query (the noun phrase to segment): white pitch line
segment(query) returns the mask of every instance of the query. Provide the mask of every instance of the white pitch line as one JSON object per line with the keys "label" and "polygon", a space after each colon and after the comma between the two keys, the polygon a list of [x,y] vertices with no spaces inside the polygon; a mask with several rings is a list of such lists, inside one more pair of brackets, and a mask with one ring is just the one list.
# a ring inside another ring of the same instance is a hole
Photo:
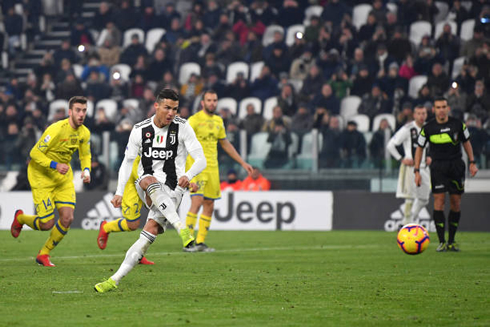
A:
{"label": "white pitch line", "polygon": [[[213,253],[233,253],[248,252],[271,251],[289,251],[320,250],[333,250],[356,249],[360,250],[365,249],[379,248],[382,245],[326,245],[322,246],[315,246],[293,247],[281,247],[259,248],[228,249],[224,250],[217,250]],[[73,256],[56,256],[56,259],[72,259],[95,258],[102,258],[119,257],[123,258],[125,255],[123,252],[118,254],[96,254]],[[181,255],[193,255],[193,253],[187,253],[179,251],[177,252],[150,252],[149,254],[152,256]],[[26,257],[22,258],[14,258],[0,259],[0,262],[9,262],[18,261],[33,260],[35,257]]]}
{"label": "white pitch line", "polygon": [[52,294],[79,294],[83,293],[83,291],[79,291],[75,290],[73,291],[52,291]]}

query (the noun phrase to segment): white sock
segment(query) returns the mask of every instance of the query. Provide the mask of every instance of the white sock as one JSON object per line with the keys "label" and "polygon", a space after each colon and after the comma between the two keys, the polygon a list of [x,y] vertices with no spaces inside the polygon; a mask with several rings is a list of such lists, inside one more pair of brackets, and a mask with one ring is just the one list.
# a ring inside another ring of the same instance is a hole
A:
{"label": "white sock", "polygon": [[159,210],[164,216],[172,225],[176,230],[179,234],[182,228],[185,227],[177,213],[175,204],[171,197],[165,193],[160,184],[161,183],[154,183],[149,185],[147,189],[147,193],[150,197],[155,208]]}
{"label": "white sock", "polygon": [[404,223],[408,223],[410,218],[411,211],[413,203],[413,199],[405,199],[404,212],[404,217],[403,221]]}
{"label": "white sock", "polygon": [[125,258],[121,265],[115,274],[111,277],[116,283],[116,285],[119,284],[120,280],[128,274],[139,262],[146,252],[149,247],[154,241],[157,236],[145,231],[142,231],[139,238],[128,250]]}
{"label": "white sock", "polygon": [[413,223],[418,216],[420,212],[429,202],[428,200],[416,198],[412,207],[411,214],[411,220]]}

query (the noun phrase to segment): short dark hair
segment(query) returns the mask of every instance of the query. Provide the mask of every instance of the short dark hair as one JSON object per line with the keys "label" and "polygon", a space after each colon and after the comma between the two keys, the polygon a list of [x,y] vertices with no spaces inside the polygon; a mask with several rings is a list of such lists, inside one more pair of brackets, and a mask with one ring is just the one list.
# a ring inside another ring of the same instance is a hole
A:
{"label": "short dark hair", "polygon": [[426,109],[427,111],[427,109],[424,105],[418,104],[420,105],[416,105],[414,109],[414,111],[417,109]]}
{"label": "short dark hair", "polygon": [[68,103],[69,109],[72,109],[75,103],[86,104],[88,100],[86,97],[82,96],[72,96],[74,97],[70,98]]}
{"label": "short dark hair", "polygon": [[211,89],[209,89],[205,91],[204,92],[202,96],[202,100],[204,101],[206,93],[207,94],[217,94],[217,92]]}
{"label": "short dark hair", "polygon": [[437,101],[446,101],[447,103],[447,99],[443,96],[437,96],[435,97],[433,102],[435,103]]}
{"label": "short dark hair", "polygon": [[165,99],[169,99],[175,101],[179,101],[179,97],[178,93],[174,90],[169,88],[163,88],[158,94],[156,98],[156,102],[158,103],[164,100]]}

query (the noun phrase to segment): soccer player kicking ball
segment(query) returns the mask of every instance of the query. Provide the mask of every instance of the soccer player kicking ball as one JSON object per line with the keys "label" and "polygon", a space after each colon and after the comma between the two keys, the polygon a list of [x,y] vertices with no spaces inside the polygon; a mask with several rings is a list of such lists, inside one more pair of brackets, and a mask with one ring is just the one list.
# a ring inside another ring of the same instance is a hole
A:
{"label": "soccer player kicking ball", "polygon": [[[118,184],[115,196],[111,202],[116,207],[121,207],[123,191],[131,173],[134,160],[140,155],[141,159],[138,169],[138,179],[136,185],[139,196],[149,208],[148,218],[140,237],[129,249],[123,262],[115,274],[105,281],[95,285],[95,290],[102,293],[116,288],[122,278],[129,273],[144,255],[159,233],[164,233],[167,221],[174,227],[181,237],[184,247],[193,247],[194,239],[190,231],[180,220],[177,210],[185,190],[190,184],[190,180],[202,171],[206,166],[206,161],[201,145],[197,139],[195,133],[186,120],[176,116],[179,102],[178,94],[170,89],[163,89],[158,95],[154,105],[156,114],[150,118],[135,125],[130,135],[124,159],[119,170]],[[188,153],[195,161],[189,169],[185,172],[185,162]]]}
{"label": "soccer player kicking ball", "polygon": [[[31,188],[36,211],[36,215],[25,215],[21,209],[16,211],[11,227],[11,233],[14,238],[18,237],[24,224],[35,230],[51,230],[50,236],[36,257],[36,262],[41,265],[49,267],[55,266],[50,260],[50,252],[60,243],[67,233],[74,218],[74,210],[76,202],[75,188],[73,182],[73,172],[70,165],[73,153],[78,149],[82,170],[82,178],[84,183],[90,183],[91,154],[90,149],[90,131],[83,125],[87,112],[87,98],[76,95],[69,100],[69,118],[57,122],[49,126],[32,149],[30,153],[31,160],[28,166],[28,178]],[[58,209],[60,219],[55,223],[54,208]]]}
{"label": "soccer player kicking ball", "polygon": [[[433,217],[440,244],[435,251],[439,252],[451,251],[456,252],[460,251],[455,239],[456,232],[459,224],[461,213],[461,197],[464,192],[464,184],[466,168],[462,156],[461,144],[469,158],[469,171],[471,177],[475,176],[478,170],[474,158],[469,132],[464,123],[456,118],[449,116],[450,108],[445,97],[439,97],[434,100],[433,109],[435,117],[422,128],[418,140],[418,148],[416,148],[414,169],[416,186],[420,186],[423,178],[420,171],[423,148],[429,143],[431,156],[433,160],[431,166],[431,182],[434,199],[434,206]],[[450,196],[450,210],[448,218],[449,239],[447,244],[445,237],[445,227],[446,221],[444,213],[446,191]]]}

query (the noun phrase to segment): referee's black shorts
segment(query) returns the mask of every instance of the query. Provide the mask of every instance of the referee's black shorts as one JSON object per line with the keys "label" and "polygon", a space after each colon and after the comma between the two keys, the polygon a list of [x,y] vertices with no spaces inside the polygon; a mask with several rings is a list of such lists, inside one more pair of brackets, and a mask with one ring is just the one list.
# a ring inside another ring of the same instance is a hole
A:
{"label": "referee's black shorts", "polygon": [[462,159],[456,159],[452,160],[434,160],[430,165],[432,193],[442,193],[449,192],[449,194],[464,194],[464,188],[466,165]]}

